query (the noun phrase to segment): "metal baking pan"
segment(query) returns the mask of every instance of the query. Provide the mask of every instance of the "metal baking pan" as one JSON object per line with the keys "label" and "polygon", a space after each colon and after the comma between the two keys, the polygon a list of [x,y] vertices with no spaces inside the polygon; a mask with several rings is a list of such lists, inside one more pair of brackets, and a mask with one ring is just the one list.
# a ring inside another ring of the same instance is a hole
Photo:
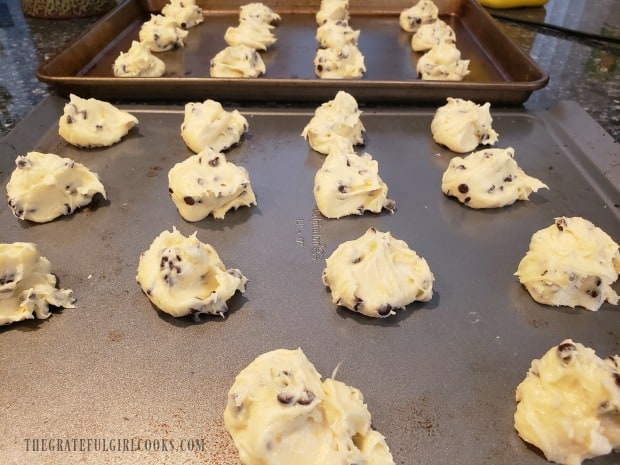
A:
{"label": "metal baking pan", "polygon": [[191,29],[185,47],[158,55],[167,63],[167,74],[161,78],[115,78],[112,73],[112,64],[121,51],[128,50],[132,40],[137,40],[139,29],[150,13],[159,9],[166,2],[127,0],[59,54],[39,67],[37,74],[39,79],[55,86],[62,95],[73,93],[107,99],[153,99],[182,100],[210,98],[231,101],[322,101],[332,97],[339,90],[347,90],[360,101],[382,103],[439,102],[450,96],[506,104],[523,103],[533,91],[546,85],[548,77],[529,56],[508,38],[483,8],[474,0],[436,0],[441,17],[454,27],[458,45],[463,57],[471,60],[470,74],[461,82],[423,81],[417,78],[415,66],[420,54],[412,52],[409,45],[411,34],[401,31],[398,22],[399,12],[413,3],[406,0],[393,0],[366,2],[351,2],[351,26],[361,30],[359,47],[365,56],[367,72],[360,80],[321,80],[314,75],[313,61],[317,46],[315,14],[321,3],[317,0],[299,0],[291,2],[266,2],[282,15],[282,21],[275,31],[278,42],[262,55],[268,69],[264,76],[253,79],[226,79],[209,77],[210,59],[226,45],[223,37],[227,27],[237,25],[239,6],[248,2],[223,0],[202,2],[205,12],[205,23]]}
{"label": "metal baking pan", "polygon": [[[533,360],[568,336],[596,349],[601,357],[620,352],[619,309],[606,303],[598,312],[542,306],[534,302],[513,275],[533,233],[561,215],[586,217],[619,240],[620,220],[617,144],[575,103],[561,103],[546,112],[530,113],[516,109],[492,109],[500,147],[514,146],[517,160],[527,173],[541,178],[550,188],[510,207],[491,211],[470,210],[440,193],[441,176],[453,154],[435,144],[430,135],[431,109],[367,109],[361,116],[367,130],[366,150],[373,155],[398,209],[392,214],[368,214],[336,220],[324,219],[316,210],[312,191],[314,175],[325,158],[311,150],[300,134],[313,111],[294,109],[244,109],[250,130],[226,158],[248,169],[259,205],[230,212],[225,219],[187,223],[179,216],[167,192],[167,170],[190,154],[179,135],[183,106],[125,105],[140,121],[124,141],[107,149],[77,150],[58,138],[57,121],[65,100],[50,96],[0,144],[0,182],[5,187],[17,156],[35,148],[73,158],[100,174],[110,201],[40,226],[15,219],[5,202],[0,203],[2,242],[33,241],[50,261],[62,287],[73,289],[77,308],[57,312],[46,321],[31,320],[0,328],[0,448],[3,463],[76,464],[237,463],[237,457],[221,421],[227,393],[237,373],[261,353],[278,348],[301,348],[325,377],[340,363],[337,378],[362,390],[375,426],[386,437],[397,464],[532,465],[547,463],[538,451],[521,442],[513,428],[514,392]],[[413,304],[389,319],[375,320],[335,307],[320,278],[325,258],[343,241],[357,238],[371,226],[404,240],[428,261],[436,279],[432,301]],[[228,267],[239,268],[250,279],[245,293],[232,298],[227,318],[207,317],[195,324],[190,318],[176,319],[154,309],[135,281],[139,256],[159,233],[174,226],[213,245]],[[193,451],[95,451],[93,440],[122,440],[163,441],[200,440],[205,446]],[[90,451],[27,451],[27,439],[91,439]],[[619,454],[587,462],[593,465],[618,464]]]}

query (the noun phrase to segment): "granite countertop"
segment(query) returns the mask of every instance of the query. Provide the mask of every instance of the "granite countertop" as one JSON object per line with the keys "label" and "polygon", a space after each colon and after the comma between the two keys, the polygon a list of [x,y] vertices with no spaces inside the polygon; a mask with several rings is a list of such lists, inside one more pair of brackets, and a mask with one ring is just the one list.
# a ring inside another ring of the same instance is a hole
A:
{"label": "granite countertop", "polygon": [[[588,7],[588,0],[550,0],[545,7],[508,10],[494,10],[490,12],[510,16],[514,20],[498,19],[501,26],[511,39],[525,49],[550,76],[549,85],[533,93],[523,106],[530,110],[542,110],[561,100],[575,100],[616,140],[620,140],[620,44],[597,40],[513,20],[560,25],[565,28],[620,38],[620,2],[616,0],[598,0],[596,8]],[[63,20],[37,19],[23,16],[18,0],[0,0],[0,137],[5,137],[42,99],[54,92],[47,85],[38,81],[35,72],[40,63],[50,58],[95,22],[99,18],[86,18]]]}

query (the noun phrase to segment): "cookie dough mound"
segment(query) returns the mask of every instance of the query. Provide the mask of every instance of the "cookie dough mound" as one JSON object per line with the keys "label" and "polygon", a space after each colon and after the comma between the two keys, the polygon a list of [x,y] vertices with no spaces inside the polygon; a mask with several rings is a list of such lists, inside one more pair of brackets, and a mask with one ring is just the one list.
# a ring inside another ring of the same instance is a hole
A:
{"label": "cookie dough mound", "polygon": [[277,24],[281,19],[280,15],[276,14],[272,9],[260,2],[255,2],[240,6],[239,21],[252,20],[257,20],[267,24]]}
{"label": "cookie dough mound", "polygon": [[417,72],[423,80],[461,81],[465,76],[469,74],[469,66],[470,60],[461,60],[461,54],[454,44],[447,42],[443,42],[434,46],[418,60],[416,67]]}
{"label": "cookie dough mound", "polygon": [[184,41],[188,34],[188,30],[181,29],[174,18],[168,17],[161,15],[151,15],[151,19],[143,24],[139,31],[139,39],[149,47],[152,52],[164,52],[179,47],[184,47]]}
{"label": "cookie dough mound", "polygon": [[414,32],[418,30],[418,28],[425,24],[432,23],[438,19],[438,7],[430,0],[419,0],[418,3],[411,7],[412,8],[405,9],[400,13],[399,20],[400,27],[405,31],[410,32]]}
{"label": "cookie dough mound", "polygon": [[247,170],[227,161],[225,156],[207,147],[201,152],[188,158],[182,162],[175,165],[169,172],[169,192],[173,201],[182,217],[188,221],[199,221],[205,218],[210,214],[217,219],[222,219],[229,210],[245,206],[256,205],[256,198],[251,186]]}
{"label": "cookie dough mound", "polygon": [[433,294],[432,286],[434,277],[426,261],[409,248],[405,241],[393,238],[389,232],[383,233],[373,228],[369,228],[364,235],[355,240],[342,243],[338,247],[326,261],[326,267],[322,274],[323,283],[331,289],[333,303],[370,317],[383,318],[395,314],[395,309],[403,308],[415,301],[430,301]]}
{"label": "cookie dough mound", "polygon": [[371,428],[371,416],[360,390],[333,379],[321,380],[321,376],[300,349],[292,350],[279,349],[261,355],[239,373],[228,394],[228,400],[224,413],[224,423],[238,450],[241,462],[245,465],[293,465],[357,464],[394,465],[393,459],[383,436]]}
{"label": "cookie dough mound", "polygon": [[39,255],[36,244],[30,243],[18,242],[0,244],[0,325],[6,325],[27,319],[47,319],[50,315],[49,306],[68,308],[74,308],[74,300],[71,290],[56,289],[56,278],[51,272],[51,265],[48,259]]}
{"label": "cookie dough mound", "polygon": [[339,139],[343,138],[351,145],[364,144],[363,134],[365,130],[360,118],[361,114],[357,102],[353,96],[344,91],[339,91],[334,99],[324,103],[316,109],[313,117],[303,130],[302,135],[309,143],[313,150],[323,154],[328,154],[334,143],[343,143]]}
{"label": "cookie dough mound", "polygon": [[138,123],[138,119],[129,113],[121,110],[109,103],[92,98],[83,99],[71,93],[69,103],[64,106],[64,110],[59,122],[59,135],[67,142],[77,147],[88,148],[110,146],[118,142]]}
{"label": "cookie dough mound", "polygon": [[453,157],[442,177],[442,190],[445,195],[457,198],[460,202],[469,207],[477,209],[492,208],[498,208],[511,205],[518,200],[528,200],[530,194],[548,186],[536,178],[529,176],[519,167],[514,159],[514,149],[510,147],[506,149],[487,149],[475,152],[465,157]]}
{"label": "cookie dough mound", "polygon": [[166,67],[164,61],[154,56],[151,52],[148,45],[144,43],[133,40],[130,48],[126,53],[122,51],[113,64],[113,72],[116,77],[160,77],[164,75]]}
{"label": "cookie dough mound", "polygon": [[429,50],[434,46],[444,42],[455,44],[456,42],[456,36],[454,31],[448,24],[441,20],[438,19],[431,23],[423,24],[412,37],[411,42],[412,51],[421,52]]}
{"label": "cookie dough mound", "polygon": [[154,305],[164,312],[176,317],[192,315],[197,322],[201,314],[214,314],[223,316],[228,308],[226,303],[237,291],[244,292],[247,279],[238,269],[226,269],[222,261],[213,247],[198,240],[195,233],[187,238],[174,228],[172,232],[164,231],[154,240],[149,249],[141,254],[136,278],[143,291]]}
{"label": "cookie dough mound", "polygon": [[356,79],[361,78],[366,71],[363,55],[356,45],[345,45],[340,48],[317,49],[314,61],[315,73],[319,78],[326,79]]}
{"label": "cookie dough mound", "polygon": [[516,392],[517,409],[514,416],[515,428],[522,439],[540,449],[549,461],[567,465],[580,465],[583,460],[607,454],[620,447],[620,358],[617,354],[602,361],[593,350],[568,338],[557,346],[553,347],[540,359],[533,360],[526,377],[518,386]]}
{"label": "cookie dough mound", "polygon": [[266,67],[258,51],[245,45],[238,45],[234,47],[230,46],[217,53],[215,57],[211,60],[210,69],[210,77],[227,78],[258,77],[265,73]]}
{"label": "cookie dough mound", "polygon": [[219,102],[208,99],[202,103],[196,102],[186,103],[184,111],[184,120],[181,126],[181,136],[189,148],[196,153],[201,152],[204,148],[209,147],[218,152],[225,150],[238,143],[243,133],[247,131],[249,126],[246,118],[236,110],[229,112],[225,111]]}
{"label": "cookie dough mound", "polygon": [[348,21],[350,17],[349,12],[349,0],[322,0],[320,6],[319,10],[316,14],[316,21],[318,25],[321,25],[328,21]]}
{"label": "cookie dough mound", "polygon": [[605,301],[617,306],[619,297],[611,286],[618,278],[620,271],[620,257],[619,246],[607,233],[581,217],[560,217],[555,219],[554,224],[537,232],[532,236],[528,251],[519,264],[516,275],[535,301],[545,305],[574,307],[579,306],[595,312]]}
{"label": "cookie dough mound", "polygon": [[256,50],[266,50],[268,47],[276,42],[276,38],[271,31],[274,27],[267,23],[256,20],[245,20],[240,22],[238,26],[234,27],[230,27],[226,30],[224,38],[228,45],[233,46],[244,45]]}
{"label": "cookie dough mound", "polygon": [[383,209],[393,212],[395,208],[395,202],[387,198],[388,188],[378,175],[378,164],[368,152],[359,157],[350,147],[347,151],[346,144],[341,147],[335,147],[329,154],[315,176],[314,194],[318,209],[326,218],[338,218],[352,214],[361,215],[366,211],[378,213]]}
{"label": "cookie dough mound", "polygon": [[196,5],[195,0],[170,0],[170,2],[164,6],[161,12],[163,16],[174,19],[174,20],[182,29],[189,29],[203,22],[204,18],[202,9]]}
{"label": "cookie dough mound", "polygon": [[16,160],[16,166],[7,185],[7,195],[8,203],[15,216],[20,219],[41,223],[49,222],[60,216],[72,214],[78,208],[88,205],[98,192],[106,199],[105,189],[98,176],[83,165],[68,158],[63,158],[49,153],[30,152],[25,156],[18,156]]}
{"label": "cookie dough mound", "polygon": [[321,48],[330,48],[339,49],[347,45],[357,46],[359,38],[360,32],[359,30],[355,30],[349,26],[348,22],[343,20],[337,21],[328,21],[317,28],[316,36],[315,37]]}
{"label": "cookie dough mound", "polygon": [[472,152],[479,144],[490,145],[496,144],[499,135],[492,129],[492,118],[490,114],[490,102],[480,106],[471,101],[457,98],[447,98],[447,104],[437,109],[431,124],[431,130],[434,140],[455,152],[461,153]]}

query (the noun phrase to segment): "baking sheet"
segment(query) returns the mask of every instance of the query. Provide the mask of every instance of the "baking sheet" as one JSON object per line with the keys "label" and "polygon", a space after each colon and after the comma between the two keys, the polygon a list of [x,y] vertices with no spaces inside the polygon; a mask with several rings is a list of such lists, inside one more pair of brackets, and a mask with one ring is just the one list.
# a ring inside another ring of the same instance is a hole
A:
{"label": "baking sheet", "polygon": [[227,28],[238,24],[239,2],[210,1],[201,4],[206,10],[204,23],[190,30],[185,47],[157,55],[167,63],[167,74],[161,78],[114,78],[111,66],[121,51],[127,51],[150,12],[166,3],[128,0],[58,55],[40,66],[37,72],[39,79],[55,86],[61,94],[74,93],[106,99],[157,99],[180,100],[212,98],[233,101],[320,101],[331,97],[339,90],[347,90],[360,101],[381,103],[438,102],[449,96],[512,104],[524,102],[534,90],[544,87],[549,78],[535,62],[505,35],[483,8],[474,0],[437,0],[441,17],[455,29],[458,47],[464,59],[470,59],[470,74],[461,82],[423,81],[417,78],[415,69],[417,60],[422,54],[410,50],[411,33],[400,31],[398,16],[401,10],[412,5],[404,0],[390,0],[383,2],[351,3],[351,27],[361,30],[359,47],[364,55],[367,71],[361,80],[321,80],[314,75],[313,60],[317,49],[315,15],[320,3],[315,0],[298,0],[294,2],[267,2],[283,15],[280,24],[274,31],[278,40],[263,56],[268,71],[263,77],[243,79],[210,78],[210,59],[225,46],[224,35]]}
{"label": "baking sheet", "polygon": [[[533,360],[568,336],[595,349],[601,357],[620,352],[619,309],[606,303],[598,312],[536,305],[513,275],[534,231],[551,224],[556,215],[583,215],[619,240],[620,222],[618,185],[609,180],[618,174],[618,145],[575,103],[562,103],[543,113],[529,113],[515,109],[491,109],[502,147],[515,146],[517,160],[526,172],[541,179],[551,187],[512,207],[491,211],[473,211],[442,195],[439,180],[452,155],[432,141],[429,129],[433,111],[426,109],[365,108],[362,118],[367,130],[366,151],[372,153],[398,207],[394,214],[368,214],[336,220],[323,219],[316,211],[312,193],[313,179],[323,160],[299,135],[313,112],[305,109],[241,109],[249,121],[249,133],[227,155],[229,160],[248,169],[259,205],[229,213],[225,219],[187,223],[179,216],[167,193],[167,171],[190,154],[178,133],[183,116],[181,106],[126,105],[141,121],[122,142],[108,149],[79,150],[69,146],[57,136],[57,122],[65,100],[50,96],[0,144],[0,181],[5,187],[16,156],[29,150],[52,151],[80,162],[100,174],[110,201],[47,224],[33,224],[16,220],[5,202],[0,203],[1,242],[34,241],[50,261],[62,287],[74,290],[77,308],[61,311],[44,321],[28,321],[0,328],[0,447],[3,463],[236,464],[236,455],[221,421],[227,393],[237,373],[261,353],[278,348],[301,348],[325,377],[340,363],[337,378],[360,389],[373,416],[373,426],[386,436],[397,464],[547,464],[540,453],[520,440],[513,429],[514,392]],[[343,241],[358,237],[371,226],[404,240],[428,262],[435,276],[435,295],[429,303],[414,303],[387,320],[374,320],[335,307],[320,278],[325,258]],[[135,281],[139,255],[162,230],[175,227],[213,245],[228,267],[240,268],[249,279],[247,292],[231,299],[227,318],[207,317],[197,324],[188,318],[175,319],[154,309]],[[94,449],[96,441],[106,441],[108,449],[118,439],[134,447],[163,439],[179,446],[183,440],[197,440],[197,450],[132,450],[124,452]],[[33,439],[76,439],[92,440],[76,452],[32,451]],[[619,454],[590,461],[592,465],[618,464]]]}

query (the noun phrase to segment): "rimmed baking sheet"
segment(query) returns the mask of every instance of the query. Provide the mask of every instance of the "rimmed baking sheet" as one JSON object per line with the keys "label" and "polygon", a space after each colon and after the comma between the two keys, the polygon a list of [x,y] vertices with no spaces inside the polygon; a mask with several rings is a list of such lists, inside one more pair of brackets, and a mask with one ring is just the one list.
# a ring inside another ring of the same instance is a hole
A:
{"label": "rimmed baking sheet", "polygon": [[[0,449],[6,463],[222,464],[235,463],[236,456],[221,422],[227,392],[238,372],[259,354],[273,349],[301,347],[325,377],[340,363],[337,378],[360,389],[373,415],[373,426],[386,436],[397,464],[546,464],[541,454],[520,440],[513,429],[514,393],[532,361],[568,336],[596,349],[601,356],[620,352],[619,308],[606,304],[598,312],[541,306],[532,300],[513,275],[534,231],[551,224],[556,215],[585,216],[618,240],[620,217],[618,186],[600,172],[603,161],[591,162],[590,153],[617,160],[618,146],[576,103],[562,103],[540,114],[514,109],[491,109],[500,147],[515,146],[517,160],[526,172],[543,180],[550,187],[511,207],[492,211],[474,211],[441,194],[440,178],[453,154],[433,143],[429,127],[433,112],[427,109],[366,109],[361,118],[367,128],[366,150],[378,160],[379,171],[398,207],[395,213],[326,220],[316,210],[312,193],[313,179],[324,158],[310,149],[300,134],[313,111],[293,109],[241,109],[249,121],[249,133],[227,155],[229,160],[248,169],[259,205],[229,213],[225,219],[187,223],[179,216],[168,195],[167,170],[190,154],[178,133],[183,116],[181,106],[123,105],[141,121],[125,140],[108,149],[80,150],[69,146],[57,136],[57,121],[65,101],[55,96],[47,99],[0,144],[0,179],[5,187],[17,155],[35,149],[73,158],[100,174],[110,202],[40,226],[15,219],[5,202],[0,203],[2,242],[33,241],[50,261],[62,287],[73,289],[77,307],[58,312],[46,321],[28,321],[0,328]],[[430,302],[412,304],[392,318],[378,321],[335,308],[321,280],[324,259],[343,241],[358,237],[371,225],[404,240],[427,260],[435,276],[435,295]],[[213,245],[227,266],[241,269],[250,280],[245,294],[233,297],[227,318],[210,317],[197,324],[186,318],[175,319],[154,309],[135,281],[138,257],[161,231],[175,227]],[[27,439],[62,439],[135,440],[204,440],[204,449],[190,451],[40,451],[27,450]],[[588,462],[594,465],[617,464],[617,454]]]}
{"label": "rimmed baking sheet", "polygon": [[137,40],[140,27],[153,9],[161,7],[161,2],[127,0],[59,54],[39,67],[37,74],[39,79],[55,86],[61,94],[73,93],[107,99],[139,99],[178,100],[212,98],[231,101],[320,101],[331,97],[338,90],[347,90],[360,101],[382,103],[439,102],[450,96],[508,104],[519,104],[526,100],[533,91],[546,85],[548,77],[527,54],[509,39],[486,12],[475,0],[437,0],[441,17],[455,29],[458,47],[464,59],[471,59],[470,74],[462,82],[422,81],[416,76],[415,65],[421,54],[412,52],[409,45],[412,34],[401,31],[398,22],[398,14],[410,3],[403,0],[390,0],[383,2],[351,3],[351,26],[361,30],[359,47],[365,57],[366,73],[360,80],[323,80],[315,77],[313,65],[317,44],[315,37],[317,25],[313,16],[319,7],[319,1],[271,2],[272,6],[282,14],[282,20],[275,32],[278,42],[262,55],[268,70],[264,76],[253,79],[210,78],[210,59],[226,45],[224,38],[225,28],[238,25],[239,2],[205,2],[205,23],[189,30],[186,47],[158,54],[167,64],[167,74],[161,78],[114,78],[111,66],[120,52],[128,50],[132,40]]}

